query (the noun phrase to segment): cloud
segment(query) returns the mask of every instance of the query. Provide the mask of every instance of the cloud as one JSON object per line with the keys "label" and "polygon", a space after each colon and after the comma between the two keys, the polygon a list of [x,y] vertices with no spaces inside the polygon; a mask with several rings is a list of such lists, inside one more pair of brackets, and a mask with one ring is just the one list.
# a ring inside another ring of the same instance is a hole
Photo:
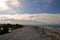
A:
{"label": "cloud", "polygon": [[18,2],[18,0],[0,0],[0,11],[4,11],[8,10],[6,11],[11,10],[15,10],[13,9],[11,8],[16,8],[20,6],[22,6],[21,2]]}
{"label": "cloud", "polygon": [[0,20],[0,23],[8,23],[15,24],[19,24],[30,25],[38,25],[42,24],[42,23],[32,20],[21,20],[9,19],[3,19],[5,20]]}
{"label": "cloud", "polygon": [[17,1],[19,0],[11,0],[9,1],[11,5],[18,6],[22,4]]}
{"label": "cloud", "polygon": [[9,9],[6,3],[4,3],[8,0],[0,0],[0,11],[7,10]]}
{"label": "cloud", "polygon": [[[4,20],[8,19],[19,20],[32,20],[33,21],[40,22],[40,24],[60,24],[60,14],[16,14],[12,15],[8,14],[9,15],[0,15],[0,19],[1,21]],[[25,21],[25,23],[26,23],[26,22]]]}

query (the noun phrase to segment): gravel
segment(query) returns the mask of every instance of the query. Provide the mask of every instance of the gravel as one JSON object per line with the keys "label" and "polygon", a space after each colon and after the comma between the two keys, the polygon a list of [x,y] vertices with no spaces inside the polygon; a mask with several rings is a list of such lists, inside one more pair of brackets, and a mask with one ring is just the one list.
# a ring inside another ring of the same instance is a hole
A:
{"label": "gravel", "polygon": [[[34,27],[23,27],[23,28],[19,28],[19,29],[14,30],[12,32],[4,35],[0,35],[0,40],[54,40],[52,38],[55,38],[53,36],[55,36],[54,33],[53,33],[54,31],[51,32],[51,31],[46,31],[49,30],[49,29],[46,30],[46,29],[43,29],[43,31],[42,31],[42,28],[38,28],[36,29]],[[59,38],[60,36],[58,35],[58,38],[56,37],[56,40],[60,40]],[[53,35],[49,35],[49,33]],[[44,32],[45,34],[43,34]],[[51,36],[51,37],[48,36]],[[48,34],[48,35],[47,34]],[[51,37],[52,37],[52,38]]]}

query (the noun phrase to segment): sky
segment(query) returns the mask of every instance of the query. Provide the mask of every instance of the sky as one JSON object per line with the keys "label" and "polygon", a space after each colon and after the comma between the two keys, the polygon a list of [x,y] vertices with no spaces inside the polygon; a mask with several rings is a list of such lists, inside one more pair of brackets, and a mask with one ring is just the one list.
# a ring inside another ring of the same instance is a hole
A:
{"label": "sky", "polygon": [[12,23],[25,24],[60,24],[60,0],[0,0],[0,23]]}

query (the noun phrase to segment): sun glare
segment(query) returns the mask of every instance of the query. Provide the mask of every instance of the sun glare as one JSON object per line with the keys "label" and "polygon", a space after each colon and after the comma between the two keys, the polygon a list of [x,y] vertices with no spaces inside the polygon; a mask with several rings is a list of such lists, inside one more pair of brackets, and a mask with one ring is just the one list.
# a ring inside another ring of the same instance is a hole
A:
{"label": "sun glare", "polygon": [[6,10],[8,8],[5,2],[7,1],[5,0],[0,0],[0,10]]}
{"label": "sun glare", "polygon": [[3,7],[5,4],[3,0],[0,0],[0,7]]}

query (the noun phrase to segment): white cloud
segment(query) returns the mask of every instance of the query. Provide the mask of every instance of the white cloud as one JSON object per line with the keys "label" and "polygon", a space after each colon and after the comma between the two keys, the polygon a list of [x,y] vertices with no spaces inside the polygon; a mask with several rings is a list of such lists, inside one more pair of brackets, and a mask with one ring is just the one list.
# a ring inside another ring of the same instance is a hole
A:
{"label": "white cloud", "polygon": [[60,24],[60,14],[15,14],[13,15],[0,15],[0,20],[6,19],[10,19],[21,20],[31,20],[44,23],[49,24]]}
{"label": "white cloud", "polygon": [[11,5],[18,6],[22,4],[17,1],[19,0],[10,0],[11,4]]}
{"label": "white cloud", "polygon": [[8,0],[0,0],[0,11],[8,10],[9,9],[6,3],[4,3]]}
{"label": "white cloud", "polygon": [[19,0],[0,0],[0,11],[12,10],[10,9],[14,10],[12,8],[12,6],[14,6],[18,7],[23,5],[19,2],[17,1]]}

